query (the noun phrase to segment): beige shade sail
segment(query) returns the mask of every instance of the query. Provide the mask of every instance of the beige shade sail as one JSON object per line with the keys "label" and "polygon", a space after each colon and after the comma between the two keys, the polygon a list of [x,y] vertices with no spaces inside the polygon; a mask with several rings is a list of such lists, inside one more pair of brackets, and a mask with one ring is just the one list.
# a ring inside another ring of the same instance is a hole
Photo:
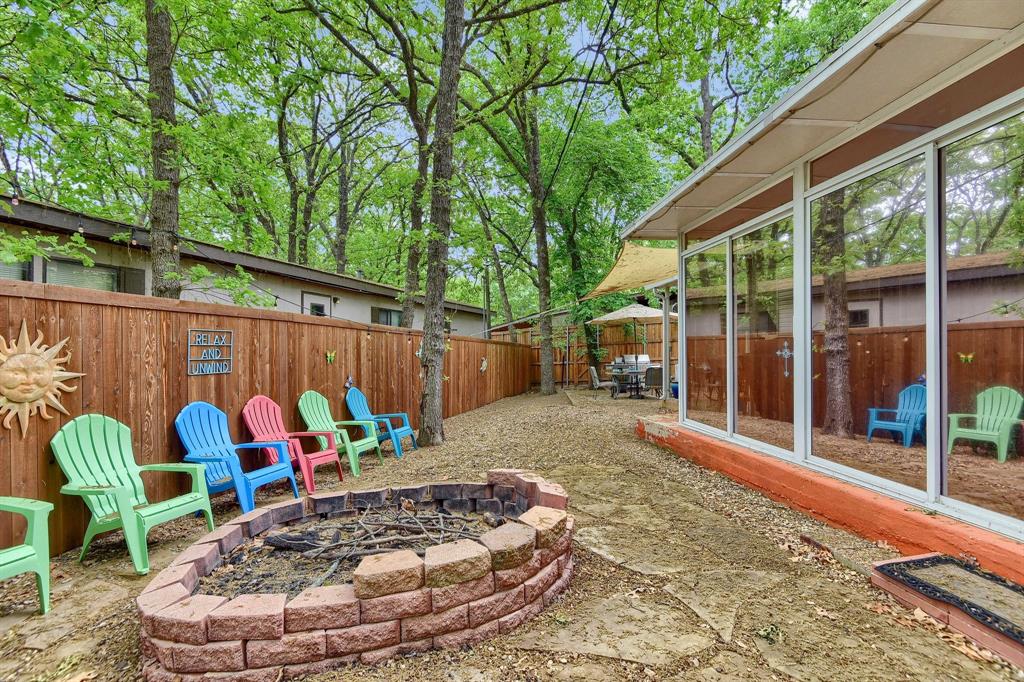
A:
{"label": "beige shade sail", "polygon": [[634,289],[675,278],[678,271],[676,248],[660,248],[643,246],[627,241],[612,269],[595,289],[585,296],[584,300],[595,298],[604,295]]}
{"label": "beige shade sail", "polygon": [[[662,322],[663,310],[635,303],[593,319],[588,324],[614,326],[637,322]],[[674,320],[679,316],[675,313],[670,313],[670,318]]]}

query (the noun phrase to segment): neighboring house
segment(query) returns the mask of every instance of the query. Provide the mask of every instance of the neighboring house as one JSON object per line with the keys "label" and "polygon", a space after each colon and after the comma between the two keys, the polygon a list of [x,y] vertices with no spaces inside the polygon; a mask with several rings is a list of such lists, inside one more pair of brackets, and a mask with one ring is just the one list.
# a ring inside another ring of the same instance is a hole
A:
{"label": "neighboring house", "polygon": [[[32,262],[13,265],[0,264],[0,278],[66,285],[144,295],[152,293],[152,275],[148,231],[126,224],[87,216],[62,208],[21,199],[16,207],[11,204],[9,197],[2,197],[5,210],[0,213],[0,228],[18,235],[24,230],[65,236],[78,231],[95,251],[92,268],[61,258],[35,258]],[[399,326],[402,305],[397,301],[402,289],[356,277],[328,272],[271,258],[225,250],[210,243],[182,241],[182,267],[203,264],[214,274],[232,274],[238,264],[254,277],[259,291],[276,297],[276,310],[334,317],[364,323]],[[452,334],[482,336],[487,325],[484,308],[448,300],[445,305]],[[233,303],[228,293],[214,289],[189,287],[182,294],[182,299],[218,303]],[[424,316],[422,305],[417,304],[414,327],[422,329]],[[128,244],[112,241],[112,236],[121,234],[134,235],[134,243]]]}
{"label": "neighboring house", "polygon": [[[851,271],[846,274],[850,328],[924,325],[925,293],[925,262],[914,262]],[[1008,251],[974,255],[949,260],[947,285],[948,309],[945,316],[952,323],[966,318],[973,322],[986,322],[1007,319],[996,310],[1003,303],[1020,300],[1024,295],[1024,270]],[[724,286],[688,290],[687,330],[690,336],[725,335]],[[793,282],[789,278],[759,283],[759,291],[766,295],[776,290],[783,299],[778,301],[779,319],[774,319],[764,311],[756,332],[792,334],[792,298]],[[824,318],[824,305],[820,275],[812,281],[812,318],[819,329]]]}

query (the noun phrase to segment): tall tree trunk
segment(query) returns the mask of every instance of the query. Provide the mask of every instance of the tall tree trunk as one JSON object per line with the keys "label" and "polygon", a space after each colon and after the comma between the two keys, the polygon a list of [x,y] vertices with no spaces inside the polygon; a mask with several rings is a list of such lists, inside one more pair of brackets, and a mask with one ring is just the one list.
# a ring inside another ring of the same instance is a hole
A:
{"label": "tall tree trunk", "polygon": [[502,312],[506,323],[512,322],[512,311],[506,285],[504,269],[490,226],[490,217],[482,208],[478,208],[482,228],[491,253],[489,260],[494,266]]}
{"label": "tall tree trunk", "polygon": [[823,198],[817,233],[817,247],[819,255],[819,266],[823,269],[825,320],[823,349],[825,354],[825,415],[822,433],[847,438],[853,438],[853,421],[850,382],[849,318],[845,258],[844,191],[839,190]]}
{"label": "tall tree trunk", "polygon": [[531,213],[536,242],[538,286],[538,296],[540,344],[539,355],[541,370],[541,394],[548,395],[555,393],[555,387],[553,367],[554,357],[553,350],[551,306],[551,286],[546,207],[546,192],[541,174],[540,134],[535,105],[530,101],[526,115],[526,125],[527,179],[531,192]]}
{"label": "tall tree trunk", "polygon": [[420,406],[420,426],[418,442],[425,445],[440,445],[444,440],[443,417],[443,391],[445,346],[444,301],[448,270],[447,264],[451,226],[451,181],[454,173],[453,160],[454,133],[457,115],[458,91],[462,63],[464,23],[464,0],[445,0],[441,66],[437,86],[436,114],[433,147],[433,179],[431,193],[431,230],[427,250],[428,264],[425,300],[425,319],[421,358],[424,378]]}
{"label": "tall tree trunk", "polygon": [[420,241],[423,228],[423,200],[428,180],[430,157],[430,147],[427,137],[427,130],[419,132],[417,147],[417,177],[412,188],[412,202],[410,208],[411,238],[406,260],[404,292],[400,322],[402,327],[412,328],[415,322],[415,306],[420,287],[420,264],[422,256]]}
{"label": "tall tree trunk", "polygon": [[345,271],[347,266],[347,242],[350,226],[349,196],[350,192],[350,158],[348,154],[347,145],[342,144],[339,151],[340,157],[338,179],[338,208],[336,216],[334,247],[334,253],[336,272],[342,275]]}
{"label": "tall tree trunk", "polygon": [[710,76],[706,75],[700,79],[700,94],[702,106],[701,116],[699,121],[701,132],[701,145],[704,156],[702,162],[710,158],[713,153],[713,127],[714,105],[710,87]]}
{"label": "tall tree trunk", "polygon": [[145,0],[147,64],[149,75],[149,96],[147,100],[151,121],[151,154],[153,186],[150,207],[151,253],[153,265],[153,296],[178,299],[181,293],[179,241],[179,172],[177,154],[177,141],[173,134],[176,123],[173,65],[174,51],[171,29],[171,18],[165,5],[155,0]]}

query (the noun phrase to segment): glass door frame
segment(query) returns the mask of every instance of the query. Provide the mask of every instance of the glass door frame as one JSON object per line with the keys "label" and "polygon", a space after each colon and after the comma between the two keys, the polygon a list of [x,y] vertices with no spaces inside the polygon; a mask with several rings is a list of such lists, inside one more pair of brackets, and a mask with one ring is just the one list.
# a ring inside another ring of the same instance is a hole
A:
{"label": "glass door frame", "polygon": [[[810,165],[816,156],[808,155],[793,164],[791,171],[776,180],[792,177],[793,201],[686,250],[681,232],[678,245],[679,267],[677,290],[681,303],[678,328],[678,359],[680,371],[679,423],[695,431],[739,444],[752,450],[788,460],[824,474],[1020,540],[1024,540],[1024,521],[947,496],[946,482],[946,318],[946,261],[942,207],[944,197],[941,161],[941,149],[1008,118],[1024,113],[1024,87],[810,188]],[[919,154],[924,156],[926,253],[925,271],[927,407],[929,416],[940,415],[927,421],[926,487],[923,491],[815,456],[811,450],[811,313],[810,203],[828,193]],[[735,433],[735,360],[730,343],[735,310],[735,298],[732,285],[732,240],[786,217],[792,216],[794,253],[793,334],[794,445],[791,452]],[[728,261],[727,278],[727,432],[690,420],[686,413],[687,393],[685,279],[685,259],[725,243]]]}

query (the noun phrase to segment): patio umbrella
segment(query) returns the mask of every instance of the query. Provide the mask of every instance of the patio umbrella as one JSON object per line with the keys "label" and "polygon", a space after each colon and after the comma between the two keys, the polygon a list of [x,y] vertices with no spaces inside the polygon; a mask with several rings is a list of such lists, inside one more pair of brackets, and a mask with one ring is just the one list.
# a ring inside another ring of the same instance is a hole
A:
{"label": "patio umbrella", "polygon": [[[621,326],[631,322],[634,324],[634,329],[637,322],[662,322],[663,311],[644,305],[633,303],[617,310],[605,314],[589,321],[588,324],[613,326]],[[663,352],[663,364],[667,367],[662,371],[668,371],[667,354],[667,348]],[[676,313],[670,313],[670,320],[679,317]],[[635,357],[635,367],[638,363]]]}

